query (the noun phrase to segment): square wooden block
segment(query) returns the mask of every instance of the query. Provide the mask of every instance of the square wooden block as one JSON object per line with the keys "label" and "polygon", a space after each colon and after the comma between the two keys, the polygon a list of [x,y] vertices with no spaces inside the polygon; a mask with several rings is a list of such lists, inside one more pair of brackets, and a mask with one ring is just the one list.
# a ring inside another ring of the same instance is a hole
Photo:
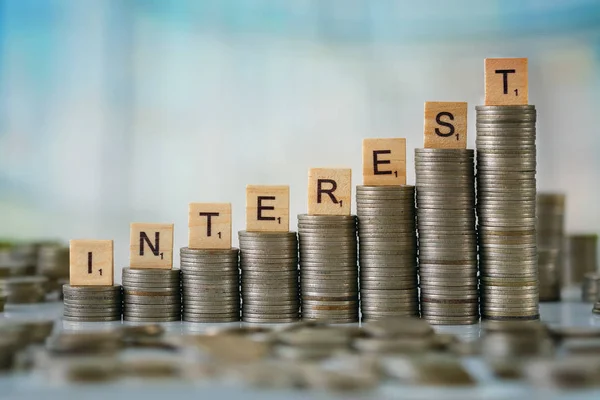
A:
{"label": "square wooden block", "polygon": [[528,58],[487,58],[485,61],[485,105],[524,105],[528,104]]}
{"label": "square wooden block", "polygon": [[308,215],[350,215],[352,190],[351,181],[351,169],[310,168],[308,178]]}
{"label": "square wooden block", "polygon": [[384,138],[382,139],[364,139],[362,144],[363,162],[363,184],[369,186],[387,186],[402,185],[406,184],[406,138]]}
{"label": "square wooden block", "polygon": [[132,223],[130,231],[130,267],[141,269],[171,269],[173,264],[173,236],[174,224],[140,223]]}
{"label": "square wooden block", "polygon": [[289,186],[285,185],[275,186],[248,185],[246,189],[246,230],[251,231],[274,232],[285,232],[289,231]]}
{"label": "square wooden block", "polygon": [[453,149],[465,149],[467,141],[467,111],[468,107],[466,102],[426,102],[424,110],[424,148],[430,148]]}
{"label": "square wooden block", "polygon": [[231,203],[190,203],[188,224],[189,230],[189,240],[188,247],[192,249],[230,249],[232,242],[232,210]]}
{"label": "square wooden block", "polygon": [[77,286],[112,286],[114,283],[114,261],[113,240],[70,240],[70,285]]}

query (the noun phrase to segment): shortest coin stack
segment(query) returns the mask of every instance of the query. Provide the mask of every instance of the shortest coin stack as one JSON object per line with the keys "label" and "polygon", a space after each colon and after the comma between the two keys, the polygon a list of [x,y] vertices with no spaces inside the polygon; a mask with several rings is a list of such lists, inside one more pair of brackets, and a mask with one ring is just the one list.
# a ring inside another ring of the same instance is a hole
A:
{"label": "shortest coin stack", "polygon": [[123,316],[125,321],[140,322],[165,322],[181,320],[181,303],[180,270],[168,269],[142,269],[122,268],[122,279],[124,298]]}
{"label": "shortest coin stack", "polygon": [[64,307],[63,318],[68,321],[89,322],[110,321],[121,320],[122,302],[122,291],[120,285],[106,286],[73,286],[67,284],[63,285]]}
{"label": "shortest coin stack", "polygon": [[582,301],[592,303],[600,300],[600,274],[591,272],[585,274],[583,278],[582,291]]}
{"label": "shortest coin stack", "polygon": [[192,249],[185,247],[180,249],[180,261],[182,276],[183,298],[183,320],[191,322],[227,322],[240,321],[240,303],[239,288],[238,249]]}

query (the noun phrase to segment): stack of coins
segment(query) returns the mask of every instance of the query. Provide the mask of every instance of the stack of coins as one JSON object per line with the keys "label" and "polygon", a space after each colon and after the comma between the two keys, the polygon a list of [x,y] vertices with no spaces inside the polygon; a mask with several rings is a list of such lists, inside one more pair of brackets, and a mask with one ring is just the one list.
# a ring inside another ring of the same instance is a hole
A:
{"label": "stack of coins", "polygon": [[536,223],[536,111],[534,105],[516,105],[512,106],[476,106],[477,150],[477,203],[482,317],[489,319],[539,319]]}
{"label": "stack of coins", "polygon": [[539,287],[539,302],[551,302],[560,301],[560,290],[559,277],[557,272],[559,263],[559,249],[553,248],[538,248],[538,265]]}
{"label": "stack of coins", "polygon": [[269,323],[292,322],[298,320],[300,315],[299,285],[298,278],[298,242],[296,232],[257,232],[239,231],[241,281],[242,315],[242,321],[256,323]]}
{"label": "stack of coins", "polygon": [[569,282],[568,275],[563,261],[564,259],[565,236],[564,232],[565,216],[565,195],[558,193],[538,193],[536,205],[537,223],[536,232],[537,230],[537,245],[546,249],[551,249],[553,248],[558,250],[555,272],[560,285],[563,286],[562,282]]}
{"label": "stack of coins", "polygon": [[69,248],[58,244],[44,244],[39,247],[38,251],[37,268],[39,274],[47,277],[49,281],[47,288],[49,293],[59,291],[62,286],[60,285],[59,280],[69,278]]}
{"label": "stack of coins", "polygon": [[524,365],[533,358],[549,358],[555,353],[555,343],[549,334],[547,327],[537,321],[528,321],[524,323],[520,321],[491,321],[483,326],[483,333],[481,341],[482,356],[497,377],[519,377]]}
{"label": "stack of coins", "polygon": [[312,215],[300,214],[298,218],[298,229],[300,248],[300,276],[302,295],[302,313],[303,319],[345,323],[356,322],[359,318],[359,301],[357,247],[356,216],[348,215]]}
{"label": "stack of coins", "polygon": [[599,314],[600,316],[600,300],[598,301],[594,304],[594,306],[592,312],[595,314]]}
{"label": "stack of coins", "polygon": [[198,322],[225,322],[240,321],[239,271],[238,265],[239,253],[238,248],[226,249],[191,249],[183,246],[180,250],[180,262],[182,277],[183,299],[183,321]]}
{"label": "stack of coins", "polygon": [[[59,284],[61,288],[66,284],[69,284],[70,280],[69,278],[61,278],[57,280],[57,284]],[[59,299],[62,300],[64,299],[64,292],[61,290],[59,293]]]}
{"label": "stack of coins", "polygon": [[66,283],[63,287],[64,306],[63,319],[70,321],[88,322],[103,321],[110,321],[121,320],[122,304],[122,289],[120,285],[106,286],[72,286]]}
{"label": "stack of coins", "polygon": [[19,266],[13,272],[13,276],[32,276],[36,274],[36,270],[38,243],[28,242],[26,243],[19,243],[14,245],[11,249],[11,254],[12,260]]}
{"label": "stack of coins", "polygon": [[124,298],[123,317],[125,321],[140,322],[158,322],[179,321],[181,317],[181,303],[180,270],[170,269],[142,269],[122,268],[122,281]]}
{"label": "stack of coins", "polygon": [[8,304],[26,304],[43,302],[45,299],[46,291],[46,287],[48,280],[46,277],[38,276],[26,276],[22,277],[13,277],[0,281],[0,291],[6,295]]}
{"label": "stack of coins", "polygon": [[417,248],[416,233],[414,186],[357,186],[357,208],[360,263],[360,295],[362,320],[366,321],[401,316],[418,316]]}
{"label": "stack of coins", "polygon": [[3,312],[4,310],[5,305],[7,301],[7,297],[4,293],[0,291],[0,312]]}
{"label": "stack of coins", "polygon": [[595,272],[585,273],[582,288],[582,302],[589,302],[593,303],[600,300],[600,274]]}
{"label": "stack of coins", "polygon": [[568,256],[568,267],[570,274],[570,283],[577,285],[579,285],[583,282],[584,276],[587,273],[597,271],[597,258],[598,234],[575,234],[568,237],[568,248],[567,252]]}
{"label": "stack of coins", "polygon": [[475,223],[474,151],[466,149],[415,149],[416,182],[417,196],[417,223],[419,239],[419,269],[422,318],[426,319],[432,324],[472,324],[479,321],[479,303],[477,257],[477,241]]}

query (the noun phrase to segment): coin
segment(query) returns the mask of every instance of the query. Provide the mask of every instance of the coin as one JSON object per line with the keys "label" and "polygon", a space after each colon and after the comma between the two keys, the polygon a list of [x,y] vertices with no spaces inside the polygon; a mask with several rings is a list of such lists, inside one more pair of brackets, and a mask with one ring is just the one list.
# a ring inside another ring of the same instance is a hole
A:
{"label": "coin", "polygon": [[172,315],[168,315],[157,317],[152,317],[133,315],[125,315],[124,313],[123,319],[124,321],[135,322],[152,322],[150,323],[159,322],[172,322],[181,320],[181,312]]}

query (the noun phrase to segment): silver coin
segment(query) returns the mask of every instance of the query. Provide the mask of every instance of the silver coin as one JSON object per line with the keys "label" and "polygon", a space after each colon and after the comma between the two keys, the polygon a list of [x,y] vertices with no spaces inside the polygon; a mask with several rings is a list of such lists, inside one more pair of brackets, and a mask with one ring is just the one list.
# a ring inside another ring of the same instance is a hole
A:
{"label": "silver coin", "polygon": [[384,302],[374,303],[370,302],[366,303],[361,303],[361,311],[363,314],[371,314],[388,313],[402,311],[410,311],[414,313],[419,311],[419,303],[417,298],[413,298],[415,299],[406,300],[402,302],[396,302],[382,303]]}
{"label": "silver coin", "polygon": [[299,316],[299,310],[290,310],[286,312],[275,311],[270,313],[268,312],[255,312],[245,311],[247,312],[242,311],[242,317],[245,321],[246,318],[260,318],[271,319],[290,318],[294,318]]}
{"label": "silver coin", "polygon": [[267,323],[288,323],[295,322],[299,320],[299,316],[289,317],[285,317],[272,319],[259,317],[252,317],[246,316],[248,317],[242,317],[243,322],[254,323],[260,323],[258,324]]}
{"label": "silver coin", "polygon": [[370,316],[377,315],[381,317],[385,316],[414,315],[419,312],[418,303],[412,304],[411,303],[403,304],[391,305],[382,307],[378,306],[372,307],[365,307],[361,306],[361,310],[363,318],[363,323]]}
{"label": "silver coin", "polygon": [[242,304],[251,305],[273,305],[277,304],[282,305],[290,305],[290,306],[299,304],[298,300],[298,296],[291,296],[287,296],[271,297],[264,296],[260,297],[256,297],[246,298],[249,296],[245,296],[242,300]]}
{"label": "silver coin", "polygon": [[177,296],[128,296],[124,297],[123,301],[124,303],[151,304],[171,304],[176,303],[181,301],[181,295],[178,294]]}
{"label": "silver coin", "polygon": [[74,318],[100,318],[111,317],[113,318],[118,315],[120,317],[121,313],[121,309],[114,311],[107,310],[106,312],[82,312],[74,310],[65,310],[63,313],[63,317]]}
{"label": "silver coin", "polygon": [[234,274],[238,273],[239,267],[237,263],[228,265],[226,263],[219,267],[212,265],[205,265],[207,264],[199,265],[181,264],[182,270],[182,279],[184,279],[188,276],[203,275],[230,274]]}
{"label": "silver coin", "polygon": [[115,321],[119,321],[121,320],[121,316],[120,312],[117,316],[117,314],[110,316],[98,316],[94,317],[74,316],[63,316],[62,319],[66,321],[81,322],[102,322]]}
{"label": "silver coin", "polygon": [[353,294],[358,293],[358,282],[351,283],[344,283],[332,284],[320,283],[316,284],[310,283],[303,283],[301,286],[302,293],[306,292],[309,293],[319,293],[321,294],[326,293],[332,296],[340,295],[344,295],[347,293],[351,293]]}
{"label": "silver coin", "polygon": [[215,270],[232,269],[236,267],[239,263],[239,259],[227,261],[219,262],[212,262],[200,260],[180,260],[180,266],[182,273],[182,275],[189,271],[192,271],[198,269]]}
{"label": "silver coin", "polygon": [[221,300],[225,300],[230,299],[239,298],[239,288],[235,288],[231,290],[198,291],[190,289],[186,289],[182,294],[182,299],[185,301],[202,301]]}
{"label": "silver coin", "polygon": [[240,319],[239,315],[237,316],[222,316],[214,315],[216,316],[210,315],[201,315],[197,316],[193,315],[187,315],[183,314],[183,321],[194,323],[222,323],[239,321]]}
{"label": "silver coin", "polygon": [[83,293],[87,294],[93,292],[121,292],[121,285],[103,286],[72,286],[68,284],[64,284],[62,290],[70,293]]}
{"label": "silver coin", "polygon": [[169,277],[174,276],[178,276],[180,271],[176,269],[139,269],[127,267],[122,268],[122,274],[127,275],[156,276]]}
{"label": "silver coin", "polygon": [[230,311],[218,312],[188,311],[183,310],[182,314],[183,320],[194,319],[207,318],[212,318],[217,322],[221,319],[223,320],[228,319],[234,321],[239,320],[241,314],[239,310]]}
{"label": "silver coin", "polygon": [[265,232],[261,231],[259,232],[242,230],[238,232],[239,238],[246,238],[250,239],[257,238],[255,239],[266,238],[289,238],[293,239],[296,235],[296,232],[291,231],[289,232]]}
{"label": "silver coin", "polygon": [[123,308],[134,311],[137,310],[142,311],[146,310],[151,311],[177,310],[181,308],[181,303],[166,304],[158,305],[153,304],[151,305],[145,304],[125,303]]}
{"label": "silver coin", "polygon": [[298,247],[297,246],[290,250],[265,249],[259,250],[252,250],[244,248],[242,250],[242,257],[246,258],[250,257],[257,258],[293,258],[297,257]]}
{"label": "silver coin", "polygon": [[238,269],[234,271],[230,271],[222,272],[220,271],[216,273],[212,272],[212,273],[203,272],[201,273],[191,274],[183,276],[182,280],[182,284],[185,284],[186,282],[205,281],[213,281],[221,279],[230,280],[234,280],[239,279],[239,275]]}
{"label": "silver coin", "polygon": [[123,282],[124,287],[128,290],[136,289],[137,288],[143,290],[147,290],[145,289],[152,290],[163,289],[167,289],[176,291],[181,286],[181,282],[171,283],[150,282],[138,283],[127,282]]}
{"label": "silver coin", "polygon": [[415,148],[415,157],[422,157],[433,156],[455,158],[471,157],[475,154],[473,149],[444,149],[422,148]]}
{"label": "silver coin", "polygon": [[166,274],[162,275],[158,274],[141,274],[123,273],[121,279],[134,282],[158,282],[162,281],[167,282],[177,282],[180,278],[180,270],[175,270],[178,272],[175,274]]}
{"label": "silver coin", "polygon": [[170,322],[179,321],[181,320],[181,316],[174,315],[172,316],[150,317],[145,317],[147,316],[142,317],[127,315],[126,317],[124,314],[123,319],[124,321],[133,322]]}
{"label": "silver coin", "polygon": [[339,291],[333,292],[323,293],[318,291],[308,290],[303,290],[302,295],[302,300],[308,299],[341,300],[339,299],[358,298],[358,290]]}
{"label": "silver coin", "polygon": [[217,315],[218,314],[235,315],[235,314],[239,315],[240,311],[239,305],[236,307],[216,307],[218,306],[212,307],[184,307],[183,312],[188,315],[193,314],[213,314]]}
{"label": "silver coin", "polygon": [[381,218],[381,221],[374,221],[369,217],[365,217],[365,220],[361,219],[358,229],[359,234],[369,233],[386,232],[398,233],[409,232],[414,229],[416,222],[416,216],[413,212],[409,219],[397,219],[394,217]]}
{"label": "silver coin", "polygon": [[104,312],[107,310],[114,310],[121,309],[122,305],[121,303],[113,303],[111,304],[107,304],[99,306],[86,305],[70,304],[65,304],[64,307],[65,312],[72,310],[77,311],[82,313],[87,311],[92,312]]}
{"label": "silver coin", "polygon": [[224,294],[237,293],[239,287],[238,283],[234,285],[226,285],[222,286],[212,285],[196,285],[184,286],[182,292],[183,296],[195,295],[200,296],[219,295]]}
{"label": "silver coin", "polygon": [[188,254],[201,256],[206,257],[219,257],[223,255],[229,256],[230,255],[234,255],[238,252],[238,248],[220,249],[194,249],[187,247],[183,247],[179,249],[181,254]]}
{"label": "silver coin", "polygon": [[225,284],[234,283],[239,281],[239,276],[238,272],[233,274],[227,274],[205,275],[190,275],[185,277],[182,281],[182,285],[198,283],[201,284],[206,283],[210,284],[219,283]]}
{"label": "silver coin", "polygon": [[410,193],[414,190],[414,186],[409,185],[393,186],[376,186],[356,185],[356,193],[371,193],[375,194],[392,193]]}

